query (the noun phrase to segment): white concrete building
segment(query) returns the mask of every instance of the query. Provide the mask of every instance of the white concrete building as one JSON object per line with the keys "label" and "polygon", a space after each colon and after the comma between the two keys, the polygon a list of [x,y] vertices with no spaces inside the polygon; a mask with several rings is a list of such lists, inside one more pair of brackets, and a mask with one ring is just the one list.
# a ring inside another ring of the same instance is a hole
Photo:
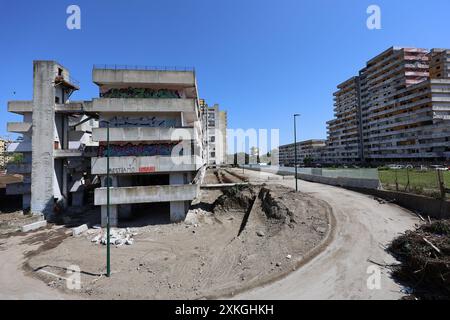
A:
{"label": "white concrete building", "polygon": [[205,136],[207,139],[206,143],[207,149],[207,161],[208,165],[221,165],[226,164],[227,160],[227,112],[220,109],[218,103],[210,107],[202,99],[201,105],[204,116]]}
{"label": "white concrete building", "polygon": [[109,123],[111,189],[110,190],[111,217],[110,224],[117,225],[120,218],[128,218],[134,214],[151,214],[164,213],[170,221],[183,221],[191,202],[199,193],[199,185],[195,179],[200,168],[204,165],[203,156],[203,137],[195,71],[162,70],[147,68],[138,68],[98,66],[93,68],[93,82],[99,86],[100,97],[85,105],[85,112],[99,116],[99,127],[93,130],[93,140],[99,142],[98,154],[91,159],[92,174],[101,176],[102,187],[95,190],[95,205],[101,206],[102,224],[106,224],[107,186],[106,180],[107,128]]}
{"label": "white concrete building", "polygon": [[23,163],[7,165],[7,173],[15,173],[24,175],[23,183],[11,184],[7,186],[7,194],[23,194],[23,209],[31,209],[32,213],[49,216],[59,207],[82,204],[83,174],[86,168],[83,157],[83,147],[90,142],[87,124],[79,127],[78,122],[84,118],[80,103],[74,103],[69,100],[72,93],[79,89],[78,84],[70,76],[68,70],[61,65],[54,61],[33,61],[33,101],[8,101],[8,111],[23,116],[23,122],[11,122],[7,124],[8,131],[21,134],[21,138],[16,142],[10,144],[7,151],[11,153],[23,153]]}

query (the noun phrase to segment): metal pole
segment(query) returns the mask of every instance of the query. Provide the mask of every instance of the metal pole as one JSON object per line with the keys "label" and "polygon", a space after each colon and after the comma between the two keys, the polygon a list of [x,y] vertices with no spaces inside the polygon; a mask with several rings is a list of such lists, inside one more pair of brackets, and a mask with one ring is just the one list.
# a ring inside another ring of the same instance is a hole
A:
{"label": "metal pole", "polygon": [[107,123],[107,175],[106,179],[107,183],[107,267],[107,277],[110,277],[111,270],[110,269],[110,174],[109,176],[110,168],[109,158],[110,154],[110,147],[109,126],[109,120]]}
{"label": "metal pole", "polygon": [[243,174],[245,174],[245,169],[244,165],[245,167],[246,158],[245,147],[245,143],[242,144],[242,146],[244,159],[243,168],[242,166],[243,170]]}
{"label": "metal pole", "polygon": [[296,190],[298,193],[298,177],[297,158],[297,141],[296,122],[296,117],[300,115],[298,114],[294,114],[294,150],[295,158],[294,162],[295,166],[295,182]]}

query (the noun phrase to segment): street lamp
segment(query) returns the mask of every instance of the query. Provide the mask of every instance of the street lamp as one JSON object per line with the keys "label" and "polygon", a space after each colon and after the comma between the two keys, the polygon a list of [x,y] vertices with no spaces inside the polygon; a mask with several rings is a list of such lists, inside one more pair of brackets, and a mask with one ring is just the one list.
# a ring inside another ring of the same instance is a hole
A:
{"label": "street lamp", "polygon": [[107,240],[107,262],[106,269],[107,267],[106,277],[110,277],[111,272],[110,267],[110,174],[109,176],[110,170],[110,138],[109,121],[107,121],[107,174],[106,178],[107,190]]}
{"label": "street lamp", "polygon": [[296,122],[296,118],[300,116],[300,114],[294,114],[294,151],[295,157],[294,161],[295,167],[295,182],[296,190],[298,193],[298,187],[297,164],[297,141]]}

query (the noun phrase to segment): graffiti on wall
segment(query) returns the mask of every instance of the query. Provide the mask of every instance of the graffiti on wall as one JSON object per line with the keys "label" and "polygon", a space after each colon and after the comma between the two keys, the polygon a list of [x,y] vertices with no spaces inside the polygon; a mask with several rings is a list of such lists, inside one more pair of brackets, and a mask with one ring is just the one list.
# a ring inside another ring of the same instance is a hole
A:
{"label": "graffiti on wall", "polygon": [[[173,128],[177,126],[177,120],[175,119],[162,118],[153,116],[149,117],[142,117],[120,116],[116,116],[109,119],[110,127],[164,127]],[[103,128],[107,127],[107,121],[100,121],[99,126]]]}
{"label": "graffiti on wall", "polygon": [[124,88],[116,89],[118,88],[111,89],[99,95],[103,98],[158,98],[162,99],[181,98],[180,92],[176,90],[164,89],[139,88],[134,88],[128,87],[130,88]]}
{"label": "graffiti on wall", "polygon": [[[154,156],[159,155],[164,156],[168,156],[172,155],[172,151],[178,143],[171,143],[149,144],[133,144],[129,143],[124,145],[110,145],[110,156],[113,157],[138,156]],[[98,149],[98,157],[107,157],[107,149],[105,145],[100,145]],[[183,150],[182,147],[179,151],[179,155],[183,155]]]}

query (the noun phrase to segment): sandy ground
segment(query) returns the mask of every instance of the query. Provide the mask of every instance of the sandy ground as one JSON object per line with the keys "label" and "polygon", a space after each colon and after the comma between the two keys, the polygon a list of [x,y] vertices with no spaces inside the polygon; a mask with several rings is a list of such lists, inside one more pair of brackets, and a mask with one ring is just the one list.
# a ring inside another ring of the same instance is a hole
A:
{"label": "sandy ground", "polygon": [[[327,202],[332,206],[337,222],[333,240],[329,246],[309,263],[280,281],[237,295],[235,299],[371,299],[388,300],[400,298],[405,295],[401,291],[401,286],[394,282],[387,269],[381,268],[381,289],[368,290],[367,281],[371,274],[367,273],[368,267],[373,265],[369,260],[383,265],[395,262],[395,259],[384,250],[385,246],[401,233],[420,223],[419,219],[408,211],[393,204],[381,204],[371,197],[340,188],[307,182],[299,180],[300,191]],[[261,174],[245,170],[255,179],[259,179],[274,175],[266,173]],[[295,180],[284,180],[273,183],[280,183],[291,187],[295,187]]]}
{"label": "sandy ground", "polygon": [[[300,190],[315,198],[328,202],[333,208],[333,212],[336,219],[336,227],[333,233],[333,240],[325,250],[300,268],[277,281],[233,296],[238,299],[397,299],[402,296],[401,289],[390,277],[387,269],[381,269],[381,290],[371,290],[367,289],[367,268],[373,264],[369,260],[382,264],[395,262],[393,258],[383,248],[400,233],[412,228],[419,220],[408,211],[392,204],[382,204],[370,197],[340,188],[311,183],[299,180]],[[57,240],[61,231],[53,230],[47,230],[25,235],[18,235],[7,238],[0,238],[0,298],[14,299],[29,298],[38,299],[79,297],[73,293],[67,295],[37,279],[26,276],[21,272],[22,264],[30,257],[24,255],[29,251],[39,250],[45,243],[39,235],[43,232],[48,233],[57,232],[50,237]],[[192,245],[192,238],[200,235],[210,226],[203,222],[199,228],[180,226],[179,232],[186,232],[182,241],[171,247],[156,239],[166,226],[160,226],[160,231],[155,227],[150,227],[151,231],[147,234],[137,236],[135,246],[113,248],[113,264],[123,260],[128,269],[113,269],[113,277],[119,278],[131,269],[138,271],[144,270],[151,274],[152,268],[147,268],[152,259],[151,250],[139,249],[140,239],[152,248],[160,248],[169,262],[176,261],[177,248],[186,248],[181,254],[185,258]],[[73,238],[69,237],[53,250],[68,250],[64,245],[72,241],[77,243],[84,254],[83,263],[88,264],[94,254],[103,261],[105,248],[94,245],[82,238]],[[98,267],[84,267],[85,277],[89,277],[95,283],[107,280],[97,275],[105,270],[100,264]],[[221,227],[216,230],[218,239],[230,239],[229,231],[237,229],[227,228],[226,223],[234,224],[226,220],[221,224],[212,224]],[[251,172],[245,169],[245,174],[250,174],[253,180],[280,179],[272,174]],[[207,251],[208,242],[196,248],[198,257],[207,257],[211,252]],[[126,260],[127,255],[122,252],[131,248],[140,254],[136,260]],[[271,180],[267,183],[283,184],[292,188],[295,184],[294,180]],[[51,251],[44,251],[31,258],[37,266],[48,261],[34,260]],[[132,290],[132,286],[143,284],[133,281],[125,285],[122,291]],[[197,269],[178,270],[179,272],[194,271],[196,276],[200,275],[201,262]],[[65,266],[71,261],[54,260],[52,264],[61,264]],[[50,285],[58,287],[58,281],[44,278]],[[285,265],[286,260],[284,251],[280,257],[281,265]],[[157,281],[157,278],[149,278],[144,283],[151,287],[151,281]],[[80,296],[89,297],[88,290]],[[166,287],[176,285],[168,282]],[[194,237],[191,231],[196,231]],[[202,292],[199,286],[197,292]]]}
{"label": "sandy ground", "polygon": [[[213,202],[223,193],[216,190],[203,191],[202,202],[196,204],[197,214],[192,224],[158,225],[134,228],[137,232],[134,244],[130,246],[112,247],[112,275],[110,279],[104,277],[106,247],[91,242],[93,234],[87,234],[80,237],[68,237],[62,229],[37,232],[18,243],[15,237],[7,238],[2,248],[11,248],[2,255],[13,254],[18,258],[5,266],[11,269],[17,265],[21,250],[31,245],[38,246],[35,250],[25,253],[25,271],[43,281],[45,289],[40,284],[38,291],[53,287],[64,293],[94,299],[193,299],[229,296],[277,279],[289,273],[310,258],[326,240],[330,229],[329,223],[331,208],[323,202],[281,186],[271,186],[270,190],[259,187],[249,190],[245,187],[239,191],[239,204],[224,196],[213,206]],[[81,270],[81,291],[68,290],[66,285],[67,269],[72,265],[78,265]],[[11,284],[6,278],[1,280],[3,294],[7,297]],[[13,248],[10,241],[16,241]],[[212,209],[214,213],[205,211]]]}
{"label": "sandy ground", "polygon": [[[54,241],[60,243],[62,237],[66,237],[64,228],[56,228],[52,230],[47,229],[34,233],[25,234],[21,233],[17,233],[11,236],[0,236],[0,300],[11,299],[19,300],[26,299],[70,299],[74,296],[67,295],[50,288],[47,284],[31,276],[23,270],[23,265],[29,256],[44,246],[44,242],[50,247]],[[38,233],[40,235],[41,241],[36,236]]]}

